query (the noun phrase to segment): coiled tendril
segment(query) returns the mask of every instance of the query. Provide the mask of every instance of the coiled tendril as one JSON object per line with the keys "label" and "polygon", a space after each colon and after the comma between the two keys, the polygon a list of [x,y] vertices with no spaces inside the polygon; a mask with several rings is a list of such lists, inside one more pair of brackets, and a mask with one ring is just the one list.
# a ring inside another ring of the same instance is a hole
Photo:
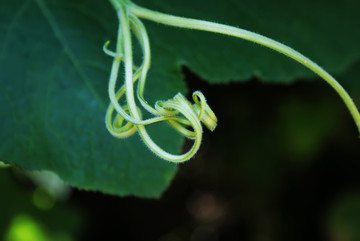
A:
{"label": "coiled tendril", "polygon": [[[215,115],[208,105],[205,98],[201,92],[197,91],[193,93],[194,105],[180,94],[167,101],[158,101],[153,109],[143,98],[146,77],[150,64],[150,46],[146,30],[138,17],[166,25],[221,34],[231,36],[249,41],[268,47],[293,59],[308,68],[322,78],[337,92],[344,102],[353,118],[360,133],[360,114],[354,102],[344,88],[327,72],[317,64],[297,51],[275,40],[247,30],[222,24],[201,20],[176,16],[158,12],[138,6],[129,0],[110,0],[117,13],[120,22],[119,26],[116,53],[107,49],[109,42],[104,44],[104,52],[114,58],[109,83],[109,94],[111,102],[106,115],[106,125],[111,134],[119,138],[125,138],[138,131],[146,144],[150,149],[164,159],[175,162],[185,161],[192,157],[198,149],[202,138],[202,127],[200,121],[211,130],[215,129],[217,120]],[[181,134],[188,138],[194,139],[193,147],[186,153],[181,155],[173,155],[163,150],[155,144],[146,131],[145,126],[158,121],[166,121]],[[140,67],[133,66],[130,30],[134,33],[142,48],[143,56],[143,61]],[[138,80],[137,97],[143,108],[155,116],[149,119],[143,120],[140,108],[136,106],[133,85]],[[122,62],[124,63],[125,81],[124,85],[115,93],[115,88],[119,67]],[[121,107],[118,100],[125,95],[128,103]]]}
{"label": "coiled tendril", "polygon": [[[121,138],[129,137],[138,131],[147,146],[160,157],[172,162],[182,162],[191,158],[198,151],[202,138],[202,127],[201,122],[211,131],[216,128],[217,120],[216,116],[207,103],[203,94],[199,91],[195,91],[192,96],[195,104],[191,104],[183,95],[179,93],[173,98],[166,101],[157,101],[154,107],[150,106],[143,97],[147,75],[150,65],[150,56],[151,56],[149,39],[145,28],[141,21],[124,7],[119,7],[118,13],[119,25],[116,52],[108,50],[109,41],[105,43],[103,49],[105,53],[114,58],[112,66],[108,89],[108,93],[111,101],[108,107],[105,120],[107,129],[114,137]],[[187,138],[194,139],[194,143],[191,149],[187,153],[179,155],[170,154],[158,146],[151,138],[145,128],[148,125],[160,121],[167,121],[174,129]],[[142,48],[143,60],[142,64],[138,67],[133,64],[131,31],[133,33]],[[141,109],[136,105],[133,86],[137,81],[137,98],[143,108],[155,116],[148,119],[143,119]],[[121,63],[124,63],[125,78],[125,82],[120,89],[116,91],[116,84]],[[126,98],[126,105],[121,106],[119,102],[122,97]]]}

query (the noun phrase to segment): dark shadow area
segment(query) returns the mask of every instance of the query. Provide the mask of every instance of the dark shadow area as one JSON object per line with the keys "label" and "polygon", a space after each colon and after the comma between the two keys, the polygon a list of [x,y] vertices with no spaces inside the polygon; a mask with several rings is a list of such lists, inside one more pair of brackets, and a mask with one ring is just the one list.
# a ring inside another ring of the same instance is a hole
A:
{"label": "dark shadow area", "polygon": [[[353,222],[348,223],[348,217],[342,206],[348,207],[348,203],[359,203],[360,187],[360,159],[358,134],[354,124],[344,105],[335,93],[325,83],[318,81],[303,81],[290,85],[267,85],[254,80],[244,83],[224,85],[209,85],[185,69],[184,71],[190,91],[201,90],[218,117],[218,127],[212,134],[205,129],[204,140],[201,149],[194,159],[180,165],[180,169],[172,184],[160,200],[148,200],[131,197],[123,198],[115,197],[89,192],[75,191],[71,199],[86,215],[87,227],[80,240],[97,240],[112,239],[123,240],[174,241],[189,240],[194,241],[237,240],[280,241],[327,240],[331,241],[352,240],[354,231],[352,228],[360,217],[352,217]],[[352,204],[349,212],[350,216],[358,210],[360,206]],[[188,148],[191,144],[190,140],[183,148]]]}

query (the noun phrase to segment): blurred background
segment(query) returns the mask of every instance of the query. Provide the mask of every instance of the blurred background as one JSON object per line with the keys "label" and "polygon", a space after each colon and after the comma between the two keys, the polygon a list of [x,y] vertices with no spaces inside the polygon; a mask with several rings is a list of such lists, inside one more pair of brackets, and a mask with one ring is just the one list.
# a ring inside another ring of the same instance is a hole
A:
{"label": "blurred background", "polygon": [[[360,145],[359,134],[346,108],[335,92],[320,80],[299,80],[293,85],[264,84],[255,79],[242,84],[210,85],[186,69],[182,69],[190,91],[201,89],[219,118],[218,127],[213,134],[205,130],[203,145],[195,158],[179,166],[179,171],[171,185],[159,200],[130,197],[120,197],[73,189],[65,185],[51,173],[29,173],[1,165],[0,173],[0,240],[9,241],[90,241],[94,240],[203,241],[237,240],[248,241],[301,241],[305,240],[330,241],[360,241]],[[346,75],[337,76],[349,91],[359,106],[360,88],[358,70],[360,65],[356,63]],[[191,142],[186,142],[183,149],[190,147]]]}

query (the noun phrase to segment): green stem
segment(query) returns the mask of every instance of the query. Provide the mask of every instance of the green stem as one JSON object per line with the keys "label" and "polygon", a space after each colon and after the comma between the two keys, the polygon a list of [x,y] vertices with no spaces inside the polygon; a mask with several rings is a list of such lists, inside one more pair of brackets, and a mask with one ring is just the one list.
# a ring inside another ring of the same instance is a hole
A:
{"label": "green stem", "polygon": [[132,4],[130,1],[131,0],[110,0],[110,1],[114,8],[117,12],[121,9]]}
{"label": "green stem", "polygon": [[267,47],[277,51],[295,60],[308,68],[317,74],[327,82],[340,96],[349,110],[356,124],[360,133],[360,115],[358,109],[349,95],[341,85],[337,82],[335,78],[314,62],[297,51],[285,45],[274,40],[256,33],[242,29],[230,26],[207,21],[175,16],[154,11],[140,7],[130,2],[129,9],[135,16],[146,19],[162,24],[190,29],[199,30],[223,34],[247,40]]}
{"label": "green stem", "polygon": [[[174,155],[165,151],[156,144],[151,138],[147,132],[143,123],[139,124],[141,121],[141,115],[138,111],[134,97],[133,82],[133,63],[132,44],[129,23],[128,9],[124,7],[120,6],[118,10],[118,15],[120,23],[117,51],[123,50],[125,69],[125,84],[127,104],[130,114],[129,120],[135,125],[140,135],[145,143],[155,154],[164,159],[173,162],[182,162],[187,160],[194,156],[200,146],[202,137],[202,129],[200,121],[193,110],[191,105],[187,102],[183,96],[179,95],[175,96],[173,101],[168,101],[164,103],[164,107],[177,110],[187,118],[192,124],[195,134],[195,140],[193,146],[187,153],[180,155]],[[116,58],[113,65],[112,72],[117,73],[119,64]],[[119,107],[118,103],[114,103],[114,93],[112,93],[112,103]],[[116,73],[116,77],[111,77],[109,82],[114,82],[117,77]],[[173,119],[173,117],[165,117],[155,118],[158,119]],[[128,114],[119,112],[125,118]],[[116,86],[112,83],[111,88],[112,89]],[[134,118],[134,121],[130,120]]]}

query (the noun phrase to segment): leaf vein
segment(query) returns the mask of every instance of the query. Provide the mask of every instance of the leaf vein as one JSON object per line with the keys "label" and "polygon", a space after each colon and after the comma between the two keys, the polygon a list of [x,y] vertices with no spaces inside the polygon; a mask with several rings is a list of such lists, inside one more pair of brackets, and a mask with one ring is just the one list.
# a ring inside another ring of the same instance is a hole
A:
{"label": "leaf vein", "polygon": [[9,38],[10,34],[14,28],[16,24],[30,4],[29,5],[30,1],[26,1],[21,5],[20,6],[14,15],[13,19],[11,20],[8,28],[3,39],[4,40],[3,44],[3,48],[1,50],[0,58],[0,62],[4,59],[5,55],[6,48],[8,45]]}
{"label": "leaf vein", "polygon": [[80,63],[72,50],[66,40],[63,34],[50,10],[46,5],[43,0],[36,0],[37,3],[46,20],[47,20],[50,26],[53,31],[56,38],[57,38],[64,50],[64,51],[68,57],[78,73],[80,77],[84,82],[86,86],[104,110],[106,107],[105,103],[104,103],[89,79],[85,72],[82,68]]}

